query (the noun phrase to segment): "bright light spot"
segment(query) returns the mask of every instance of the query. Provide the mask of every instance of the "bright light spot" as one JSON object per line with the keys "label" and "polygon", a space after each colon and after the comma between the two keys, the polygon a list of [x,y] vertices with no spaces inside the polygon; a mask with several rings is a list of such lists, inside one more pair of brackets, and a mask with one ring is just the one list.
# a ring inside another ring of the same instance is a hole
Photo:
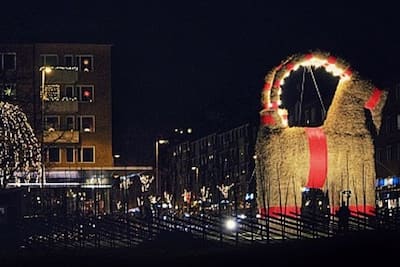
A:
{"label": "bright light spot", "polygon": [[350,80],[350,76],[349,75],[345,75],[343,76],[342,76],[341,80],[344,81]]}
{"label": "bright light spot", "polygon": [[285,84],[284,83],[284,79],[285,79],[290,76],[291,71],[286,71],[283,76],[280,82],[281,85]]}
{"label": "bright light spot", "polygon": [[51,67],[45,67],[44,69],[45,73],[51,73],[52,71]]}
{"label": "bright light spot", "polygon": [[253,200],[254,198],[254,193],[246,193],[245,198],[245,200]]}
{"label": "bright light spot", "polygon": [[248,217],[244,214],[240,214],[238,217],[241,219],[245,219]]}
{"label": "bright light spot", "polygon": [[314,57],[309,60],[302,63],[303,66],[314,66],[316,68],[320,67],[327,63],[326,59],[316,58],[318,57]]}
{"label": "bright light spot", "polygon": [[158,143],[161,144],[168,144],[169,142],[170,141],[163,139],[158,140]]}
{"label": "bright light spot", "polygon": [[292,70],[295,71],[297,71],[301,65],[302,64],[295,64]]}
{"label": "bright light spot", "polygon": [[344,71],[344,70],[338,67],[334,64],[328,64],[330,65],[326,66],[325,70],[328,72],[332,73],[333,76],[341,76]]}
{"label": "bright light spot", "polygon": [[192,133],[192,128],[188,128],[187,131],[187,133],[190,133],[188,134]]}
{"label": "bright light spot", "polygon": [[133,213],[139,213],[140,212],[140,208],[136,207],[135,208],[129,209],[128,212]]}
{"label": "bright light spot", "polygon": [[234,219],[230,218],[231,219],[227,219],[225,222],[225,225],[226,229],[232,231],[236,230],[237,226],[237,222]]}
{"label": "bright light spot", "polygon": [[261,214],[256,214],[256,218],[261,218]]}

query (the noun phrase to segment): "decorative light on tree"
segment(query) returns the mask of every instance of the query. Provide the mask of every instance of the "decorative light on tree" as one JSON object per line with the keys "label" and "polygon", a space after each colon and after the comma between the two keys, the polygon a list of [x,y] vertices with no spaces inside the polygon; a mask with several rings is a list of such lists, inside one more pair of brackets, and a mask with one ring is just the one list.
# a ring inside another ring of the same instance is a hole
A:
{"label": "decorative light on tree", "polygon": [[164,195],[163,193],[165,203],[167,204],[169,208],[173,206],[172,205],[173,195],[165,191],[164,190]]}
{"label": "decorative light on tree", "polygon": [[186,189],[184,189],[184,191],[182,195],[183,199],[184,202],[186,203],[190,203],[191,201],[191,192]]}
{"label": "decorative light on tree", "polygon": [[142,185],[141,188],[141,192],[148,192],[151,184],[154,179],[154,177],[153,176],[145,175],[140,175],[139,178],[140,176],[140,181]]}
{"label": "decorative light on tree", "polygon": [[12,180],[18,183],[22,180],[28,183],[33,177],[37,181],[40,179],[42,170],[41,159],[41,147],[29,123],[28,123],[26,115],[22,112],[18,106],[10,104],[6,102],[0,102],[0,121],[1,125],[0,130],[0,186],[5,188],[8,182]]}
{"label": "decorative light on tree", "polygon": [[201,197],[200,198],[202,202],[206,202],[210,195],[210,188],[208,187],[202,186],[200,190]]}
{"label": "decorative light on tree", "polygon": [[[146,175],[138,175],[141,185],[141,193],[147,195],[149,191],[151,183],[153,182],[154,178],[154,176]],[[146,196],[145,195],[143,200],[143,196],[138,196],[137,199],[138,206],[142,206],[144,205],[144,201],[146,198]],[[149,199],[150,201],[150,198]]]}
{"label": "decorative light on tree", "polygon": [[217,185],[217,187],[222,194],[224,199],[228,199],[229,194],[229,190],[234,186],[234,183],[230,184],[232,185],[226,185],[222,184],[221,186]]}

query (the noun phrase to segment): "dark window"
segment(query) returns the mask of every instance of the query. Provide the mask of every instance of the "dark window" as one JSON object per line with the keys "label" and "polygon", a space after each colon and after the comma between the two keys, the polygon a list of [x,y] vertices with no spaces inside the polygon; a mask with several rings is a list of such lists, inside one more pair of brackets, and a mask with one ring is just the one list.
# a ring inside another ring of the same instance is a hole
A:
{"label": "dark window", "polygon": [[49,54],[47,55],[41,55],[41,66],[57,66],[58,64],[58,56],[53,54]]}
{"label": "dark window", "polygon": [[16,54],[14,53],[5,53],[3,59],[3,66],[4,70],[15,70],[16,68]]}
{"label": "dark window", "polygon": [[72,55],[65,55],[64,58],[64,65],[68,67],[72,67],[74,66],[73,57]]}
{"label": "dark window", "polygon": [[86,147],[82,148],[78,148],[77,150],[79,152],[77,153],[78,157],[78,162],[94,162],[94,148],[92,147]]}
{"label": "dark window", "polygon": [[66,118],[66,129],[64,130],[73,130],[75,129],[74,122],[74,118],[73,116],[69,116],[67,117]]}
{"label": "dark window", "polygon": [[48,150],[48,154],[49,162],[60,162],[60,152],[58,147],[50,147]]}
{"label": "dark window", "polygon": [[78,88],[73,87],[75,86],[67,85],[69,86],[65,86],[64,90],[63,99],[64,100],[78,100]]}
{"label": "dark window", "polygon": [[94,162],[94,150],[91,146],[90,148],[82,148],[82,161],[85,162]]}
{"label": "dark window", "polygon": [[68,148],[70,147],[66,148],[66,161],[70,163],[73,162],[74,162],[74,149],[72,148]]}
{"label": "dark window", "polygon": [[1,90],[0,93],[0,99],[5,100],[15,100],[16,98],[16,84],[3,84],[5,85],[0,85]]}

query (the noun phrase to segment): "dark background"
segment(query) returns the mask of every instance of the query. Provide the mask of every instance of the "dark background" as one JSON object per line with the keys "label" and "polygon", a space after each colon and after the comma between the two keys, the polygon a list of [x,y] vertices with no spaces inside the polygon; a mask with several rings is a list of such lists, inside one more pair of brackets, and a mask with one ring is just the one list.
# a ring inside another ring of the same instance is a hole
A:
{"label": "dark background", "polygon": [[113,130],[115,153],[121,153],[121,161],[125,164],[153,164],[154,142],[158,137],[168,137],[174,128],[191,127],[195,134],[205,134],[247,122],[257,122],[260,105],[260,94],[266,73],[283,59],[292,54],[318,49],[329,52],[350,62],[353,68],[382,88],[390,86],[397,81],[399,70],[399,21],[396,8],[378,3],[373,5],[327,2],[320,5],[311,5],[304,1],[282,3],[269,1],[109,1],[105,3],[97,1],[27,1],[27,3],[15,1],[7,4],[2,3],[0,24],[1,42],[83,42],[112,44]]}

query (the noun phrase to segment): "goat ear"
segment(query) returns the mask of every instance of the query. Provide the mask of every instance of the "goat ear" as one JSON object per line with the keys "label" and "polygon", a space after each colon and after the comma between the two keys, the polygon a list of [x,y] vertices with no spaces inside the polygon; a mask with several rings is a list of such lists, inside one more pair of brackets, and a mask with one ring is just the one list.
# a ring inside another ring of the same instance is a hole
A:
{"label": "goat ear", "polygon": [[365,107],[366,108],[370,110],[371,114],[372,120],[376,129],[376,132],[379,133],[382,121],[382,114],[387,98],[387,96],[388,92],[386,91],[380,90],[375,88],[372,92],[370,99],[366,102]]}

